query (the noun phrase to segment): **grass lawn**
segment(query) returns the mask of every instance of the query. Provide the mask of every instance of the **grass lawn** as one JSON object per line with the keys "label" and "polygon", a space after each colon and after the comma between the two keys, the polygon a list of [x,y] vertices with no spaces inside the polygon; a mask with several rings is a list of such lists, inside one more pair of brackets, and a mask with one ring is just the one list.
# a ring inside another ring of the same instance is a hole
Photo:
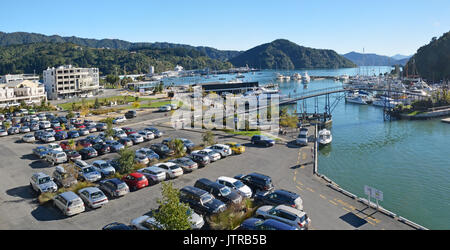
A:
{"label": "grass lawn", "polygon": [[274,137],[269,134],[264,133],[261,131],[237,131],[229,130],[225,130],[223,131],[230,134],[246,136],[251,137],[255,135],[264,135],[270,138],[275,140],[279,140],[278,138]]}
{"label": "grass lawn", "polygon": [[425,112],[418,111],[414,111],[406,115],[410,116],[414,116]]}
{"label": "grass lawn", "polygon": [[[75,105],[81,105],[82,103],[82,101],[78,101],[78,102],[70,102],[56,105],[58,106],[65,110],[69,111],[73,109],[72,108],[73,103],[75,103]],[[113,97],[99,98],[98,97],[99,102],[108,102],[120,100],[124,100],[124,96],[111,96]],[[126,102],[133,102],[135,101],[135,97],[133,96],[126,96],[125,98]],[[139,96],[139,101],[147,101],[156,100],[156,98],[150,98],[144,97],[146,98],[140,97]],[[95,102],[95,98],[93,99],[87,100],[84,102],[88,105],[93,105]]]}

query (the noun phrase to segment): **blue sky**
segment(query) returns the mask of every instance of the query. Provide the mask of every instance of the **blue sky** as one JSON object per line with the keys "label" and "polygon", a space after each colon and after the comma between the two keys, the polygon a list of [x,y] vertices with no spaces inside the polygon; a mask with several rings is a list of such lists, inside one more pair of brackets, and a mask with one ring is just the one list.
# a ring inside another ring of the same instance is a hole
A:
{"label": "blue sky", "polygon": [[47,0],[33,1],[16,0],[1,2],[0,31],[7,32],[22,31],[40,33],[47,35],[76,36],[86,38],[115,38],[135,42],[167,42],[188,44],[196,46],[208,46],[220,49],[243,50],[280,38],[284,38],[303,46],[325,49],[332,49],[339,53],[346,53],[352,51],[374,53],[391,56],[398,53],[407,55],[415,53],[418,48],[426,44],[435,36],[439,37],[450,30],[450,0],[381,0],[377,1],[359,0],[309,0],[229,0],[225,1],[213,0],[164,0],[130,0],[126,1],[104,0],[53,1]]}

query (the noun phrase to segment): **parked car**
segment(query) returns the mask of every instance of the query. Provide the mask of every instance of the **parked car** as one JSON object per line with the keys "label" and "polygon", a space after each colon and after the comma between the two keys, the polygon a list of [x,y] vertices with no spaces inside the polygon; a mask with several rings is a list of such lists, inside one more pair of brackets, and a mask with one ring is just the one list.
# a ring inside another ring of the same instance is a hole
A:
{"label": "parked car", "polygon": [[80,137],[80,136],[79,132],[75,130],[72,130],[68,132],[68,138],[72,139]]}
{"label": "parked car", "polygon": [[92,147],[92,145],[90,141],[86,139],[80,139],[82,140],[78,140],[76,143],[76,147],[78,148],[79,147],[87,148],[85,147]]}
{"label": "parked car", "polygon": [[105,131],[107,128],[107,124],[105,123],[98,123],[94,126],[96,127],[97,131]]}
{"label": "parked car", "polygon": [[122,129],[127,135],[128,136],[132,134],[138,133],[137,132],[137,131],[129,127],[122,127]]}
{"label": "parked car", "polygon": [[69,150],[64,150],[64,151],[66,154],[69,161],[81,160],[82,158],[81,156],[77,151],[68,149]]}
{"label": "parked car", "polygon": [[142,174],[138,172],[137,172],[126,175],[121,179],[129,186],[130,190],[135,190],[143,188],[148,186],[149,184],[148,179]]}
{"label": "parked car", "polygon": [[44,129],[49,128],[51,127],[51,123],[48,121],[40,121],[39,123],[40,129]]}
{"label": "parked car", "polygon": [[97,131],[97,129],[95,125],[89,124],[91,125],[87,125],[86,128],[89,132],[90,133],[98,132]]}
{"label": "parked car", "polygon": [[132,220],[131,219],[130,226],[135,230],[164,230],[164,226],[159,223],[154,217],[151,217],[147,215],[142,215],[144,216],[141,216]]}
{"label": "parked car", "polygon": [[22,126],[21,128],[20,126],[19,132],[22,133],[27,133],[31,131],[29,127],[27,126]]}
{"label": "parked car", "polygon": [[150,128],[145,128],[144,130],[152,132],[155,136],[155,138],[159,138],[163,136],[163,132],[158,129],[154,127],[148,127]]}
{"label": "parked car", "polygon": [[[195,146],[195,145],[191,140],[183,138],[175,138],[183,142],[184,147],[184,151],[188,152],[188,153],[192,151]],[[174,140],[171,138],[167,138],[163,140],[162,143],[166,145],[169,145],[170,141]]]}
{"label": "parked car", "polygon": [[307,230],[311,222],[306,213],[300,210],[284,205],[279,205],[277,206],[263,206],[257,209],[255,213],[256,218],[265,219],[274,219],[284,223],[295,227],[301,230]]}
{"label": "parked car", "polygon": [[255,145],[263,145],[267,147],[276,145],[274,140],[267,137],[268,136],[260,135],[253,135],[251,139],[251,143]]}
{"label": "parked car", "polygon": [[162,181],[166,180],[166,173],[163,169],[155,167],[147,167],[145,168],[140,169],[136,172],[142,173],[141,174],[145,175],[148,180],[152,185],[155,184],[162,182]]}
{"label": "parked car", "polygon": [[210,162],[210,158],[207,156],[202,155],[198,154],[193,154],[192,152],[189,156],[190,160],[191,159],[198,164],[199,167],[203,167],[207,166]]}
{"label": "parked car", "polygon": [[80,136],[82,136],[89,135],[90,133],[90,131],[86,128],[82,128],[78,130]]}
{"label": "parked car", "polygon": [[159,155],[149,148],[139,148],[141,149],[136,150],[136,154],[143,154],[147,156],[147,157],[150,161],[154,159],[159,160]]}
{"label": "parked car", "polygon": [[127,119],[131,119],[137,117],[137,112],[133,110],[129,110],[129,111],[125,113],[126,120]]}
{"label": "parked car", "polygon": [[103,177],[110,176],[115,174],[115,169],[109,164],[106,161],[102,160],[97,160],[92,163],[92,164],[97,171],[101,173]]}
{"label": "parked car", "polygon": [[106,196],[99,188],[95,187],[87,187],[78,191],[78,193],[81,199],[91,208],[98,208],[108,203],[108,199]]}
{"label": "parked car", "polygon": [[272,181],[270,177],[259,173],[250,173],[252,174],[244,175],[238,175],[234,177],[234,178],[242,181],[243,183],[251,188],[253,193],[255,194],[258,192],[265,192],[272,191],[274,188]]}
{"label": "parked car", "polygon": [[18,127],[11,127],[7,129],[7,131],[8,135],[12,135],[20,133],[20,131]]}
{"label": "parked car", "polygon": [[136,133],[132,134],[131,134],[127,137],[130,138],[132,141],[134,146],[135,145],[141,143],[145,142],[144,141],[144,138],[140,135]]}
{"label": "parked car", "polygon": [[295,227],[273,219],[269,219],[265,220],[257,218],[249,218],[242,222],[242,223],[239,228],[239,230],[297,230],[299,229]]}
{"label": "parked car", "polygon": [[54,143],[50,143],[50,144],[46,146],[51,150],[55,151],[59,151],[61,152],[63,151],[62,147],[58,144]]}
{"label": "parked car", "polygon": [[110,146],[111,152],[116,152],[120,151],[120,150],[125,148],[125,146],[117,141],[111,140],[107,140],[109,141],[105,141],[106,145]]}
{"label": "parked car", "polygon": [[60,151],[51,150],[46,156],[46,158],[45,158],[48,163],[54,166],[55,165],[67,162],[68,159],[66,154],[64,152]]}
{"label": "parked car", "polygon": [[0,129],[0,137],[7,136],[8,134],[8,132],[6,130],[2,129]]}
{"label": "parked car", "polygon": [[194,151],[190,154],[204,156],[208,156],[211,162],[214,162],[221,159],[221,157],[220,153],[217,152],[210,149],[202,149],[204,150],[200,150]]}
{"label": "parked car", "polygon": [[183,173],[189,173],[197,169],[198,169],[198,164],[191,159],[187,157],[183,157],[171,160],[168,161],[178,165],[183,169]]}
{"label": "parked car", "polygon": [[95,182],[101,179],[102,178],[101,173],[96,170],[93,166],[85,166],[87,167],[82,167],[79,172],[79,175],[78,175],[81,180],[85,180],[89,182]]}
{"label": "parked car", "polygon": [[172,109],[172,108],[170,104],[166,105],[164,105],[160,106],[158,110],[161,112],[165,112],[173,110]]}
{"label": "parked car", "polygon": [[97,157],[98,155],[97,151],[93,148],[91,147],[87,147],[80,150],[79,153],[81,156],[83,160],[84,160],[92,158]]}
{"label": "parked car", "polygon": [[220,153],[221,158],[224,158],[228,156],[232,155],[232,151],[230,147],[226,145],[222,144],[216,144],[211,146],[206,148],[206,149],[210,149],[215,151],[219,153]]}
{"label": "parked car", "polygon": [[120,138],[118,141],[118,142],[127,147],[133,146],[133,140],[127,137],[123,138]]}
{"label": "parked car", "polygon": [[166,179],[171,179],[176,178],[182,175],[183,175],[183,170],[181,167],[174,163],[170,162],[165,162],[167,163],[158,163],[154,165],[153,166],[153,167],[157,167],[162,169],[166,174]]}
{"label": "parked car", "polygon": [[39,146],[37,147],[32,150],[34,155],[35,155],[41,159],[45,158],[45,156],[50,150],[50,149],[44,146]]}
{"label": "parked car", "polygon": [[281,205],[286,205],[301,210],[303,210],[302,200],[300,196],[300,195],[283,189],[279,189],[272,192],[260,193],[255,194],[255,195],[254,199],[256,203],[260,203],[266,205],[274,205],[272,206]]}
{"label": "parked car", "polygon": [[303,146],[309,145],[308,144],[308,129],[306,128],[302,128],[301,127],[300,132],[296,140],[296,144]]}
{"label": "parked car", "polygon": [[102,230],[109,230],[107,231],[116,230],[121,230],[119,231],[128,230],[135,230],[132,227],[122,223],[114,222],[109,224],[108,224],[103,227]]}
{"label": "parked car", "polygon": [[39,194],[47,192],[56,192],[58,188],[56,184],[51,177],[44,173],[40,172],[32,175],[30,179],[30,187]]}
{"label": "parked car", "polygon": [[117,124],[124,123],[127,119],[123,116],[119,116],[121,117],[118,117],[113,120],[113,124]]}
{"label": "parked car", "polygon": [[241,203],[242,199],[242,196],[236,191],[224,185],[210,180],[205,178],[201,178],[195,182],[194,187],[196,187],[208,192],[208,193],[212,194],[215,198],[220,200],[226,204],[237,204]]}
{"label": "parked car", "polygon": [[36,140],[33,134],[27,134],[22,137],[22,141],[29,143],[32,143],[36,141]]}
{"label": "parked car", "polygon": [[142,131],[138,131],[138,134],[143,137],[144,140],[147,141],[151,140],[155,138],[155,136],[152,132],[143,130]]}
{"label": "parked car", "polygon": [[71,173],[67,171],[61,166],[57,166],[54,171],[52,175],[53,178],[55,183],[59,186],[57,187],[62,187],[67,188],[77,184],[77,181],[75,177]]}
{"label": "parked car", "polygon": [[250,198],[252,195],[252,190],[246,185],[239,180],[233,178],[222,176],[215,181],[217,182],[228,187],[233,189],[239,192],[243,197]]}
{"label": "parked car", "polygon": [[174,155],[174,151],[172,150],[167,146],[163,144],[159,143],[155,144],[150,145],[150,149],[151,149],[155,152],[161,157],[159,158],[165,158]]}
{"label": "parked car", "polygon": [[58,131],[60,132],[56,132],[54,136],[56,141],[64,140],[68,138],[68,133],[65,131]]}
{"label": "parked car", "polygon": [[53,198],[53,203],[55,207],[62,211],[63,214],[67,216],[72,216],[81,213],[85,211],[85,207],[83,202],[82,199],[73,192],[71,191],[67,191],[69,192],[65,192],[58,195]]}
{"label": "parked car", "polygon": [[135,162],[139,164],[146,165],[150,162],[147,156],[143,154],[135,153]]}
{"label": "parked car", "polygon": [[109,179],[100,181],[99,184],[99,188],[111,197],[120,197],[125,195],[129,193],[129,188],[127,184],[123,181],[117,178],[112,178],[114,179]]}
{"label": "parked car", "polygon": [[96,150],[99,155],[103,155],[111,152],[110,145],[109,147],[106,143],[102,142],[103,143],[98,143],[93,145],[92,147]]}
{"label": "parked car", "polygon": [[113,129],[115,133],[114,132],[114,137],[116,137],[120,139],[122,138],[126,138],[127,136],[127,134],[122,129],[118,128],[115,128]]}
{"label": "parked car", "polygon": [[180,202],[186,203],[197,213],[202,214],[200,215],[206,214],[211,215],[209,214],[214,214],[222,212],[226,209],[226,205],[219,200],[215,199],[212,195],[205,191],[201,189],[195,187],[189,186],[184,186],[180,191]]}

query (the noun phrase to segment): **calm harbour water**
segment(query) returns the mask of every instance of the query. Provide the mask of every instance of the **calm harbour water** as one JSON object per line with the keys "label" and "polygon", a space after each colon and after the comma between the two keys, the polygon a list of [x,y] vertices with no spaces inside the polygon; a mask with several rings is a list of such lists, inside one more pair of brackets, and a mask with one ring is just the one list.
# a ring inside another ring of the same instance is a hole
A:
{"label": "calm harbour water", "polygon": [[[337,183],[343,188],[361,197],[366,197],[364,193],[364,185],[371,186],[384,192],[384,200],[379,203],[383,207],[401,216],[413,221],[430,229],[450,229],[450,125],[443,123],[438,119],[422,121],[397,121],[387,122],[383,121],[383,112],[382,108],[366,105],[350,104],[341,99],[333,111],[332,144],[320,150],[319,159],[319,172],[325,175]],[[259,72],[242,74],[246,76],[242,81],[258,81],[263,85],[269,83],[279,83],[282,94],[297,93],[318,89],[339,86],[343,84],[332,80],[311,81],[305,90],[303,83],[294,81],[276,82],[275,77],[275,71],[266,70]],[[308,74],[312,76],[325,76],[365,74],[377,74],[390,71],[390,67],[363,67],[350,69],[308,70]],[[234,79],[236,75],[219,75],[215,77],[190,77],[164,80],[166,83],[185,84],[219,81],[219,78]],[[314,112],[314,98],[307,101],[308,112]],[[276,71],[282,74],[292,75],[296,72],[304,74],[303,69],[294,71]],[[319,97],[319,112],[323,112],[325,97]],[[289,108],[293,111],[301,109],[301,102]],[[332,104],[336,97],[332,96],[330,99]]]}

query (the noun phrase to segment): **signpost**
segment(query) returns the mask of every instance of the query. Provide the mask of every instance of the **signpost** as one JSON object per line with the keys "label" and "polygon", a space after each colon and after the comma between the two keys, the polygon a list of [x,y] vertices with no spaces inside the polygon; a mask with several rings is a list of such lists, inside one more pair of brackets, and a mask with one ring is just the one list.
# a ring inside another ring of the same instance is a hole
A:
{"label": "signpost", "polygon": [[379,207],[378,201],[383,201],[383,192],[372,187],[365,185],[364,187],[364,191],[367,196],[368,194],[369,207],[370,205],[370,199],[371,197],[376,199],[377,207],[377,211]]}

